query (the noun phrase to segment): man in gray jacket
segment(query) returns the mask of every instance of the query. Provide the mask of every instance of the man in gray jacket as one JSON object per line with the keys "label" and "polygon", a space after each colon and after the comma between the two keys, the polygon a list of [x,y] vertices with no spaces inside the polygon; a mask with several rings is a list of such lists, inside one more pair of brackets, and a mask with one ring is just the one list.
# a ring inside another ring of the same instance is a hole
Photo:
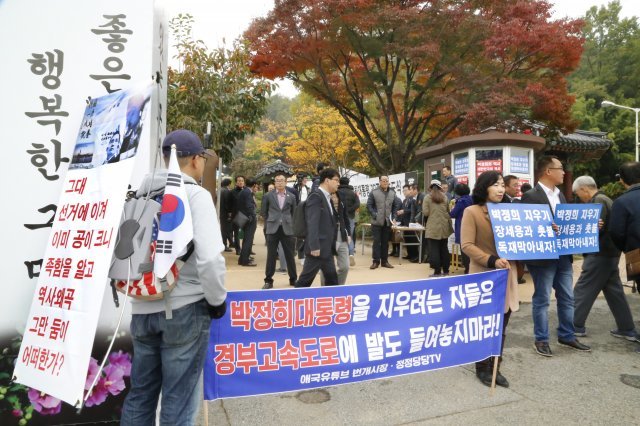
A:
{"label": "man in gray jacket", "polygon": [[294,254],[295,245],[292,220],[294,211],[296,206],[296,196],[286,190],[286,176],[282,173],[275,174],[275,190],[269,192],[265,194],[262,201],[261,214],[265,221],[265,229],[267,244],[267,259],[266,263],[264,284],[263,289],[268,289],[273,288],[273,276],[275,272],[276,258],[279,244],[282,244],[288,272],[290,285],[294,286],[297,279],[297,273]]}
{"label": "man in gray jacket", "polygon": [[391,219],[395,216],[397,208],[394,203],[395,196],[395,191],[389,188],[389,177],[384,175],[379,178],[379,187],[373,190],[369,195],[367,202],[367,208],[371,216],[371,226],[373,237],[372,257],[373,261],[369,269],[375,269],[381,266],[387,268],[394,268],[388,261],[388,249],[391,232]]}
{"label": "man in gray jacket", "polygon": [[[195,424],[198,410],[203,398],[201,376],[206,355],[211,319],[221,318],[226,313],[225,260],[221,253],[224,247],[211,194],[199,185],[207,159],[207,155],[198,136],[187,130],[177,130],[167,135],[163,143],[163,155],[168,163],[172,143],[176,145],[179,163],[192,215],[194,250],[180,271],[176,286],[168,296],[172,315],[171,320],[166,317],[164,300],[146,301],[132,300],[131,334],[133,341],[134,354],[131,372],[131,387],[124,404],[121,420],[122,425],[154,425],[160,393],[162,396],[160,424]],[[167,170],[163,169],[147,176],[138,191],[138,196],[164,189],[167,178]]]}

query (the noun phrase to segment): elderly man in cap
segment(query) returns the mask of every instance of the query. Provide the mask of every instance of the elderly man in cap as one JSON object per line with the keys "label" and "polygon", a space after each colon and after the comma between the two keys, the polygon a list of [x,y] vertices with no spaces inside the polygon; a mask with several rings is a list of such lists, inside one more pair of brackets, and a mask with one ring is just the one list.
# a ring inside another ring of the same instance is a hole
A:
{"label": "elderly man in cap", "polygon": [[[170,156],[171,146],[175,145],[192,216],[194,250],[180,271],[176,286],[170,294],[171,319],[167,319],[165,300],[146,301],[132,300],[131,334],[133,341],[134,353],[131,374],[131,387],[124,404],[121,420],[121,425],[152,425],[156,423],[156,412],[160,394],[162,394],[160,424],[195,424],[198,410],[203,398],[201,377],[207,348],[211,320],[220,318],[226,313],[225,261],[221,253],[224,247],[214,205],[210,194],[197,183],[202,179],[207,155],[198,136],[189,130],[177,130],[167,135],[163,143],[163,152],[166,164]],[[146,176],[138,191],[138,196],[143,196],[149,192],[162,191],[167,179],[167,170],[163,169]]]}

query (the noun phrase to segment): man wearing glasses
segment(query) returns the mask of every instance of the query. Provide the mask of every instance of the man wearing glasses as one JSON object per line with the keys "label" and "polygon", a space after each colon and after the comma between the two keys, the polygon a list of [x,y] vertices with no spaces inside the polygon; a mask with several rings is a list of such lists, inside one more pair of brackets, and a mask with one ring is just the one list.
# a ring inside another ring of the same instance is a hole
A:
{"label": "man wearing glasses", "polygon": [[[551,357],[552,353],[549,346],[548,313],[551,290],[554,289],[557,301],[558,327],[558,344],[580,351],[587,352],[592,349],[576,340],[573,321],[574,309],[572,255],[562,255],[559,259],[541,260],[529,260],[525,262],[534,282],[534,292],[532,300],[532,312],[535,340],[534,349],[540,356]],[[561,203],[566,203],[566,199],[557,186],[562,184],[564,180],[564,170],[562,164],[556,156],[543,156],[537,161],[535,171],[538,181],[535,187],[522,196],[522,204],[549,204],[552,214],[555,214],[556,206]]]}
{"label": "man wearing glasses", "polygon": [[267,244],[267,259],[266,263],[264,284],[263,289],[268,289],[273,288],[273,276],[275,272],[276,258],[279,244],[282,244],[288,272],[290,285],[295,285],[297,274],[294,254],[295,240],[293,236],[293,224],[292,220],[294,211],[297,204],[295,195],[286,190],[286,176],[282,173],[277,173],[274,180],[275,186],[275,190],[265,194],[262,201],[261,214],[265,221],[265,229]]}

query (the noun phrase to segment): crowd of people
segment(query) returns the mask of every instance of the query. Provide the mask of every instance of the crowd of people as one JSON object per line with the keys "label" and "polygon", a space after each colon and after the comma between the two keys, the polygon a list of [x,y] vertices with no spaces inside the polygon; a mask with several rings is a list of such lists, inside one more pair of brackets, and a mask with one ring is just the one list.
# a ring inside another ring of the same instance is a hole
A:
{"label": "crowd of people", "polygon": [[[572,256],[562,256],[558,259],[517,262],[500,257],[496,249],[487,203],[507,203],[548,204],[555,215],[556,205],[568,202],[558,187],[565,182],[563,163],[554,156],[543,156],[536,162],[535,171],[537,183],[533,188],[519,185],[517,176],[503,176],[499,171],[487,171],[478,176],[473,189],[456,179],[448,166],[443,169],[442,180],[432,179],[423,193],[416,184],[405,184],[401,201],[386,175],[379,176],[379,186],[369,193],[366,205],[361,206],[358,195],[336,169],[319,164],[309,187],[307,175],[300,174],[294,186],[288,186],[286,174],[277,173],[264,194],[259,209],[256,197],[259,185],[254,179],[236,176],[233,190],[230,179],[223,179],[220,197],[220,222],[209,227],[210,221],[194,220],[194,252],[180,273],[177,292],[184,290],[184,298],[174,304],[173,316],[181,321],[165,321],[163,303],[149,304],[134,310],[132,329],[135,353],[131,376],[132,388],[125,401],[122,424],[148,423],[162,391],[162,420],[193,418],[198,382],[206,350],[205,340],[210,319],[220,318],[226,311],[222,252],[235,252],[241,267],[257,267],[252,246],[260,214],[263,220],[267,252],[263,290],[272,289],[278,257],[292,287],[309,287],[320,271],[322,286],[345,285],[350,266],[354,266],[356,214],[362,206],[369,212],[373,239],[371,268],[395,268],[389,262],[389,256],[404,256],[396,245],[389,253],[391,237],[397,227],[413,227],[424,233],[422,251],[415,232],[407,231],[402,237],[407,244],[405,258],[415,263],[425,259],[433,270],[431,277],[447,276],[450,271],[451,257],[448,246],[449,237],[454,233],[466,274],[504,268],[509,270],[504,309],[502,342],[503,348],[510,315],[519,309],[518,284],[523,282],[524,267],[530,272],[534,288],[532,301],[533,349],[541,356],[552,357],[548,319],[551,291],[555,290],[558,317],[557,344],[585,353],[592,349],[576,339],[587,335],[586,321],[596,298],[602,291],[617,324],[610,335],[640,343],[623,289],[618,266],[621,254],[640,250],[640,162],[625,163],[621,166],[619,178],[626,191],[615,202],[600,191],[592,177],[582,176],[574,180],[572,191],[581,202],[602,204],[598,253],[585,254],[581,274],[573,288]],[[197,136],[186,130],[168,135],[162,148],[167,158],[171,144],[175,144],[180,155],[179,163],[185,179],[196,182],[202,177],[206,154]],[[203,189],[194,184],[187,192],[193,216],[215,215],[211,197],[202,197]],[[491,385],[494,358],[476,362],[476,375],[483,384]],[[508,388],[509,383],[498,368],[496,384]],[[180,407],[170,397],[179,393],[181,401],[194,401]],[[298,275],[296,258],[303,268]],[[189,369],[183,356],[187,351]]]}

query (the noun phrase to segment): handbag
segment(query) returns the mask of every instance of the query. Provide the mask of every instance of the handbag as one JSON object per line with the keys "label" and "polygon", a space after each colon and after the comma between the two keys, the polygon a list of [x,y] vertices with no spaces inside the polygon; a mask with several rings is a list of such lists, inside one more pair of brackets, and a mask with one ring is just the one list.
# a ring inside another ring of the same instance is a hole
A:
{"label": "handbag", "polygon": [[625,253],[625,257],[627,277],[628,280],[636,279],[640,278],[640,248],[638,248]]}
{"label": "handbag", "polygon": [[393,230],[391,236],[391,243],[399,243],[403,242],[403,231],[397,230]]}
{"label": "handbag", "polygon": [[238,211],[233,220],[233,223],[239,227],[239,228],[243,229],[250,221],[249,217],[248,217],[244,214],[242,212]]}

